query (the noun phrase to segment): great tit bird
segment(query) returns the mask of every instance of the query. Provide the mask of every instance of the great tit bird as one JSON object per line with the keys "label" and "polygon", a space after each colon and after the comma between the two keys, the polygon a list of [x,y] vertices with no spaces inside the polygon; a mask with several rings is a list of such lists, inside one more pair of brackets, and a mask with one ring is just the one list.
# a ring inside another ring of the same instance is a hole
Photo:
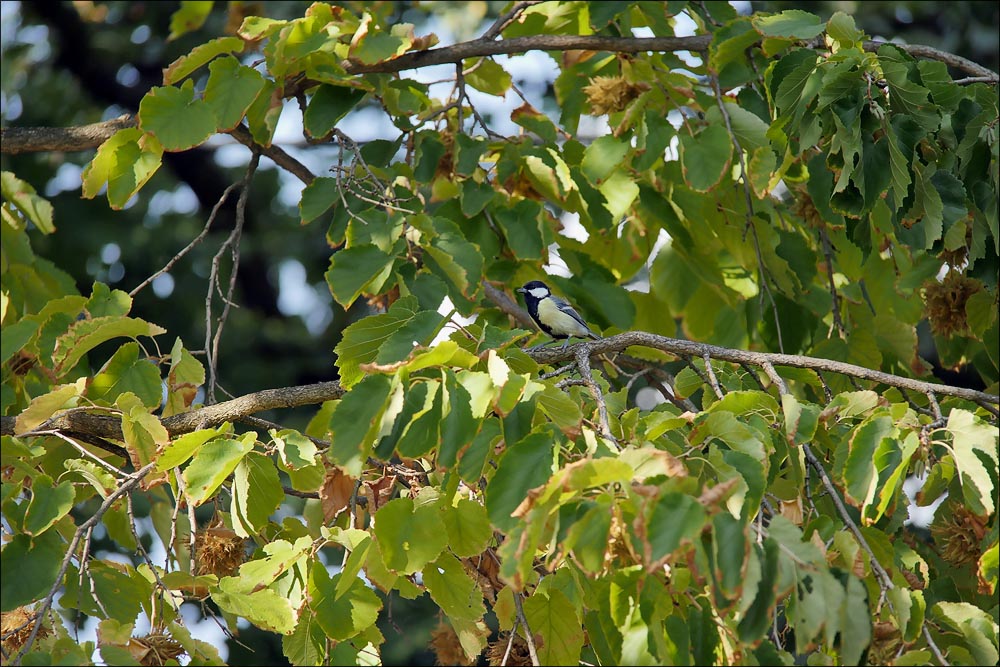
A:
{"label": "great tit bird", "polygon": [[573,307],[566,301],[554,295],[545,283],[536,280],[527,283],[515,291],[523,294],[528,312],[540,329],[554,339],[565,339],[562,349],[566,348],[571,337],[588,338],[600,340],[599,336],[592,331]]}

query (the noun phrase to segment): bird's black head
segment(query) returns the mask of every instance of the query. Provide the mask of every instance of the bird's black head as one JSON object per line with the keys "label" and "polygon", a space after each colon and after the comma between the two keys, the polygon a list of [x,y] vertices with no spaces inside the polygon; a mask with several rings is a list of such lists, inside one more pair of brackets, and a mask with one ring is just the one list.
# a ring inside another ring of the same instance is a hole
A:
{"label": "bird's black head", "polygon": [[529,294],[537,299],[546,298],[551,292],[547,285],[541,281],[535,280],[527,283],[515,291],[520,293]]}

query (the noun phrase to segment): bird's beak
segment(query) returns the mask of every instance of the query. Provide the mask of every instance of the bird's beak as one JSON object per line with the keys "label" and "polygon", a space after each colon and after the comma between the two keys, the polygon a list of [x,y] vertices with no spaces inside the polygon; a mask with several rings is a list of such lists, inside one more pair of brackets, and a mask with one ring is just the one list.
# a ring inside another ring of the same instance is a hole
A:
{"label": "bird's beak", "polygon": [[527,291],[522,287],[520,287],[515,289],[515,291],[519,293],[524,293]]}

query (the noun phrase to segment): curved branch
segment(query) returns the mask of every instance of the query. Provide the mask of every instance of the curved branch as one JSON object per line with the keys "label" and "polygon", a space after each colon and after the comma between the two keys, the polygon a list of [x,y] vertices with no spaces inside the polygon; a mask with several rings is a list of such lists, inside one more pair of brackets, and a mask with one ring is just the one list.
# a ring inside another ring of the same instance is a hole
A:
{"label": "curved branch", "polygon": [[583,345],[589,354],[620,352],[631,346],[641,346],[656,349],[679,356],[709,356],[714,359],[740,364],[746,364],[759,367],[767,372],[769,367],[783,366],[830,372],[918,392],[952,396],[975,402],[985,407],[989,404],[1000,404],[1000,397],[971,389],[938,384],[895,375],[843,362],[799,355],[748,351],[671,338],[640,331],[629,331],[605,339],[580,343],[565,350],[558,348],[542,348],[529,351],[528,355],[540,363],[551,364],[573,359],[579,346]]}
{"label": "curved branch", "polygon": [[914,44],[899,44],[882,41],[864,41],[864,50],[874,52],[884,45],[891,44],[913,56],[933,60],[937,60],[966,73],[976,78],[980,78],[985,82],[996,84],[1000,78],[998,74],[972,61],[960,56],[939,50],[929,46]]}
{"label": "curved branch", "polygon": [[[433,65],[456,63],[468,58],[486,56],[519,54],[534,50],[553,51],[585,50],[621,53],[689,51],[704,51],[712,41],[714,35],[705,34],[685,37],[616,37],[593,35],[538,35],[500,40],[482,38],[435,49],[405,53],[397,58],[369,65],[348,61],[342,64],[350,74],[376,73],[391,73]],[[998,74],[963,57],[923,45],[892,44],[913,56],[940,61],[972,76],[994,84],[1000,81]],[[862,45],[866,51],[876,51],[887,42],[867,41]]]}
{"label": "curved branch", "polygon": [[[616,37],[593,35],[538,35],[498,40],[488,33],[480,38],[439,48],[405,53],[397,58],[372,64],[345,61],[343,65],[349,74],[392,73],[434,65],[459,63],[468,58],[499,55],[514,55],[536,50],[553,51],[586,50],[620,53],[692,51],[705,51],[714,37],[710,34],[681,37]],[[13,127],[0,129],[0,153],[9,154],[50,151],[73,152],[97,147],[118,130],[136,126],[136,119],[128,113],[115,119],[84,126],[64,128],[38,127]],[[1000,80],[1000,75],[966,58],[925,45],[892,44],[913,56],[942,62],[969,75],[956,83],[984,82],[996,85]],[[306,167],[278,147],[261,147],[255,143],[246,128],[239,126],[229,133],[239,142],[250,148],[257,146],[260,152],[308,184],[315,177]],[[873,52],[889,42],[864,41],[864,50]],[[316,82],[304,79],[295,89],[302,90],[315,86]],[[521,11],[531,3],[521,2],[515,9]],[[821,43],[813,43],[817,49]],[[289,91],[293,97],[296,91]]]}
{"label": "curved branch", "polygon": [[684,37],[627,38],[593,35],[537,35],[499,40],[477,39],[439,48],[405,53],[397,58],[368,65],[352,61],[341,63],[349,74],[380,73],[391,73],[433,65],[458,63],[465,59],[484,56],[521,54],[532,50],[555,51],[579,50],[606,51],[620,53],[634,53],[646,51],[704,51],[712,41],[712,34]]}

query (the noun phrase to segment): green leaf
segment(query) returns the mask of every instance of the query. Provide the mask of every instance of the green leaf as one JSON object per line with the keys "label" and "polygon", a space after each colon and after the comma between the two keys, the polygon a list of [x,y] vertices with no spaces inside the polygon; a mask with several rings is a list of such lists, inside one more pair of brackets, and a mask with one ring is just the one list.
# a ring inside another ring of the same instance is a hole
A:
{"label": "green leaf", "polygon": [[482,594],[477,584],[466,572],[460,561],[452,554],[445,552],[434,561],[426,565],[422,571],[423,581],[431,597],[449,619],[477,620],[482,618],[485,611]]}
{"label": "green leaf", "polygon": [[522,199],[511,208],[501,206],[493,209],[494,219],[502,231],[511,250],[517,258],[523,261],[542,260],[545,249],[545,230],[540,226],[539,221],[542,211],[540,205],[528,199]]}
{"label": "green leaf", "polygon": [[85,168],[82,175],[83,186],[82,190],[84,198],[92,198],[97,195],[101,188],[106,184],[109,203],[115,211],[122,209],[131,198],[153,175],[158,169],[161,163],[163,148],[157,138],[137,128],[127,128],[117,132],[101,144],[94,158]]}
{"label": "green leaf", "polygon": [[562,591],[549,588],[543,593],[537,592],[526,600],[523,605],[524,613],[532,633],[540,634],[542,638],[541,646],[537,649],[539,662],[546,665],[573,665],[579,662],[584,639],[584,634],[579,617],[574,606]]}
{"label": "green leaf", "polygon": [[477,90],[494,96],[503,97],[510,88],[512,81],[511,75],[491,58],[484,57],[478,59],[465,61],[463,67],[468,73],[464,75],[466,83]]}
{"label": "green leaf", "polygon": [[[540,112],[536,109],[528,104],[524,104],[511,112],[511,121],[527,130],[536,134],[544,141],[548,143],[557,143],[558,132],[554,122],[545,114]],[[459,143],[461,146],[461,139]]]}
{"label": "green leaf", "polygon": [[352,46],[351,57],[366,65],[371,65],[383,61],[392,59],[404,53],[409,43],[399,37],[379,31],[371,31],[357,44]]}
{"label": "green leaf", "polygon": [[747,538],[744,524],[727,512],[723,512],[713,517],[713,524],[716,576],[722,591],[728,598],[739,594],[742,590],[750,544]]}
{"label": "green leaf", "polygon": [[38,321],[25,318],[9,326],[4,327],[0,336],[0,363],[4,364],[23,348],[34,337],[41,325]]}
{"label": "green leaf", "polygon": [[582,172],[593,185],[597,186],[614,171],[622,166],[625,157],[631,148],[628,142],[623,141],[611,135],[607,135],[596,139],[585,149],[581,167]]}
{"label": "green leaf", "polygon": [[251,134],[256,142],[265,147],[270,147],[283,108],[283,100],[281,96],[281,88],[269,80],[265,79],[263,88],[247,111],[246,115],[247,121]]}
{"label": "green leaf", "polygon": [[990,594],[995,594],[998,584],[998,580],[1000,573],[1000,543],[994,541],[992,545],[982,553],[978,565],[978,574],[981,581],[985,583],[989,590]]}
{"label": "green leaf", "polygon": [[236,533],[243,537],[249,537],[259,534],[267,524],[269,518],[279,507],[284,499],[284,493],[276,466],[269,457],[252,452],[239,462],[235,470],[232,486],[231,514],[233,518],[233,527]]}
{"label": "green leaf", "polygon": [[164,85],[171,85],[178,82],[219,55],[242,52],[246,43],[238,37],[230,36],[213,39],[196,47],[189,53],[180,57],[164,69]]}
{"label": "green leaf", "polygon": [[36,190],[28,183],[18,178],[11,171],[2,171],[0,175],[0,191],[4,200],[18,211],[40,231],[45,234],[50,234],[56,230],[53,221],[53,208],[50,202],[44,198],[37,195]]}
{"label": "green leaf", "polygon": [[338,401],[330,419],[331,445],[328,454],[331,461],[346,468],[349,474],[358,477],[365,460],[381,430],[390,431],[398,413],[390,411],[383,416],[393,385],[388,377],[381,375],[371,375],[366,377],[349,391]]}
{"label": "green leaf", "polygon": [[309,223],[322,215],[340,201],[341,194],[337,179],[328,177],[316,177],[303,190],[299,205],[300,217],[302,224]]}
{"label": "green leaf", "polygon": [[162,387],[159,371],[155,364],[148,359],[139,359],[139,344],[133,341],[121,346],[98,374],[93,378],[88,389],[88,395],[91,399],[106,401],[112,405],[120,394],[130,392],[138,396],[144,405],[153,408],[158,407],[162,398]]}
{"label": "green leaf", "polygon": [[[794,50],[777,62],[773,69],[769,85],[776,109],[784,116],[793,117],[801,105],[805,105],[810,99],[809,84],[817,65],[817,55],[815,51],[803,48]],[[815,89],[810,93],[815,96]]]}
{"label": "green leaf", "polygon": [[336,86],[324,84],[319,87],[313,95],[305,112],[303,119],[304,127],[311,137],[316,138],[324,137],[332,131],[340,120],[363,100],[368,93],[364,89],[346,86]]}
{"label": "green leaf", "polygon": [[376,512],[374,533],[386,567],[390,570],[403,575],[413,574],[438,557],[447,545],[448,534],[435,503],[416,506],[412,498],[397,498],[387,503]]}
{"label": "green leaf", "polygon": [[715,72],[721,72],[728,64],[746,62],[747,50],[760,40],[760,34],[754,30],[750,20],[744,17],[740,17],[723,26],[716,31],[709,47],[709,65]]}
{"label": "green leaf", "polygon": [[[770,142],[767,136],[769,125],[751,111],[742,108],[736,103],[726,103],[725,107],[733,133],[740,142],[740,147],[749,154],[760,148],[770,148]],[[706,119],[711,123],[717,123],[725,125],[725,120],[717,106],[713,106],[705,114]]]}
{"label": "green leaf", "polygon": [[965,641],[959,645],[967,649],[972,658],[971,664],[984,665],[997,664],[999,658],[997,649],[998,641],[997,625],[992,616],[985,611],[967,602],[938,602],[931,609],[933,615],[959,633]]}
{"label": "green leaf", "polygon": [[50,531],[34,539],[25,534],[18,534],[3,545],[0,561],[0,609],[6,612],[40,599],[47,594],[59,576],[66,545],[56,531]]}
{"label": "green leaf", "polygon": [[195,401],[199,387],[205,382],[205,370],[201,363],[186,349],[185,349],[179,337],[175,342],[170,354],[170,366],[167,377],[167,399],[161,417],[167,417],[187,411]]}
{"label": "green leaf", "polygon": [[448,537],[449,550],[459,557],[466,558],[476,556],[482,553],[492,536],[487,513],[484,507],[480,503],[467,499],[459,499],[455,507],[445,507],[442,512],[442,517]]}
{"label": "green leaf", "polygon": [[[752,548],[760,561],[761,575],[751,602],[738,625],[738,634],[740,641],[749,643],[761,638],[771,625],[772,606],[776,596],[780,544],[772,538],[766,538],[762,546],[754,544]],[[748,593],[754,592],[746,588],[744,594],[749,599]]]}
{"label": "green leaf", "polygon": [[718,125],[710,125],[694,136],[681,134],[681,163],[685,182],[693,189],[700,192],[706,192],[717,185],[729,168],[733,152],[732,141],[725,127]]}
{"label": "green leaf", "polygon": [[510,515],[526,497],[529,490],[544,484],[552,473],[554,447],[558,440],[549,429],[533,432],[509,447],[497,466],[497,470],[485,492],[485,504],[491,523],[502,531],[509,532],[517,525],[518,519]]}
{"label": "green leaf", "polygon": [[878,476],[874,463],[875,452],[882,439],[889,436],[894,428],[892,419],[887,416],[876,416],[866,421],[855,430],[850,440],[850,447],[844,468],[844,478],[847,484],[845,490],[845,498],[860,508],[872,503],[877,486]]}
{"label": "green leaf", "polygon": [[394,258],[373,244],[366,244],[343,249],[331,255],[330,266],[325,275],[326,280],[331,292],[338,303],[346,309],[351,306],[361,293],[391,268]]}
{"label": "green leaf", "polygon": [[857,29],[854,19],[852,16],[841,11],[836,11],[827,23],[826,29],[828,36],[839,42],[842,48],[850,48],[855,46],[863,39],[863,33]]}
{"label": "green leaf", "polygon": [[425,253],[425,260],[430,268],[444,279],[451,282],[463,296],[472,297],[478,290],[480,280],[483,275],[484,260],[482,253],[475,245],[464,238],[457,224],[447,219],[437,218],[433,221],[436,232],[429,245],[423,246]]}
{"label": "green leaf", "polygon": [[33,536],[37,536],[45,532],[63,517],[67,515],[73,506],[75,495],[74,484],[70,481],[65,481],[55,486],[52,479],[49,475],[39,474],[32,481],[32,495],[24,517],[24,532]]}
{"label": "green leaf", "polygon": [[455,465],[459,450],[472,440],[478,430],[479,420],[473,417],[471,407],[471,398],[468,391],[459,383],[456,376],[451,370],[446,370],[443,391],[447,394],[442,399],[444,405],[448,406],[440,428],[440,445],[438,451],[437,463],[439,467],[450,468]]}
{"label": "green leaf", "polygon": [[158,418],[150,413],[148,408],[142,405],[137,396],[127,392],[119,395],[115,405],[122,411],[122,432],[131,461],[136,468],[140,468],[153,461],[158,451],[169,442],[169,434]]}
{"label": "green leaf", "polygon": [[316,665],[323,664],[326,656],[326,635],[318,623],[315,615],[309,610],[300,614],[294,633],[282,637],[282,652],[291,665]]}
{"label": "green leaf", "polygon": [[[988,516],[996,510],[993,480],[998,466],[997,433],[996,429],[981,421],[972,413],[966,410],[956,408],[951,411],[948,418],[947,430],[953,435],[952,449],[956,466],[961,476],[963,493],[966,501],[976,513],[982,513],[978,508],[983,508]],[[988,461],[992,464],[989,471],[984,463]]]}
{"label": "green leaf", "polygon": [[434,381],[424,383],[428,389],[423,405],[413,416],[402,432],[396,444],[396,450],[401,457],[416,458],[421,456],[429,451],[441,441],[439,433],[442,411],[442,393],[439,382]]}
{"label": "green leaf", "polygon": [[154,336],[166,332],[162,328],[139,319],[116,316],[108,316],[78,321],[71,326],[67,332],[58,338],[52,359],[56,373],[63,374],[73,369],[85,354],[102,343],[118,337]]}
{"label": "green leaf", "polygon": [[597,504],[588,510],[574,523],[570,527],[563,544],[564,549],[572,552],[576,560],[584,571],[593,575],[599,574],[605,566],[605,559],[609,546],[609,535],[612,517],[611,509],[605,504]]}
{"label": "green leaf", "polygon": [[420,311],[416,296],[402,297],[392,305],[387,313],[368,317],[354,323],[344,330],[342,339],[335,349],[337,355],[341,382],[345,389],[349,389],[363,377],[360,365],[377,361],[381,364],[390,364],[407,358],[414,348],[414,342],[425,346],[436,334],[443,322],[443,317],[432,311]]}
{"label": "green leaf", "polygon": [[542,412],[562,431],[569,437],[574,437],[580,433],[583,416],[578,403],[572,399],[563,391],[551,385],[545,385],[544,389],[538,394],[538,405]]}
{"label": "green leaf", "polygon": [[693,541],[703,528],[706,519],[705,510],[697,500],[687,495],[674,492],[667,492],[660,497],[649,513],[646,523],[647,538],[649,547],[648,558],[650,563],[655,563],[673,552],[686,540]]}
{"label": "green leaf", "polygon": [[242,65],[233,57],[226,57],[210,63],[210,73],[204,94],[204,101],[215,115],[217,131],[224,132],[231,130],[240,124],[251,105],[265,87],[264,77],[253,68]]}
{"label": "green leaf", "polygon": [[462,213],[467,217],[471,218],[479,214],[490,202],[495,197],[496,193],[494,186],[487,182],[478,182],[473,179],[467,179],[462,181],[459,196]]}
{"label": "green leaf", "polygon": [[761,462],[765,459],[764,443],[759,432],[745,423],[746,419],[739,419],[735,413],[724,410],[710,412],[705,419],[694,428],[691,435],[692,443],[698,443],[713,437],[721,440],[732,449],[746,454]]}
{"label": "green leaf", "polygon": [[[237,616],[242,616],[261,629],[284,634],[294,631],[296,614],[290,601],[270,588],[261,588],[251,593],[229,590],[233,585],[228,582],[239,579],[235,577],[226,577],[220,583],[219,589],[212,592],[212,600],[224,611]],[[311,570],[322,569],[321,567],[316,567]]]}
{"label": "green leaf", "polygon": [[110,290],[107,285],[95,281],[91,297],[85,302],[84,309],[92,318],[117,315],[121,316],[126,315],[131,310],[132,300],[128,294],[121,290]]}
{"label": "green leaf", "polygon": [[185,462],[205,443],[232,430],[231,425],[224,425],[214,429],[204,429],[185,434],[171,441],[157,457],[157,469],[161,472],[180,466]]}
{"label": "green leaf", "polygon": [[331,578],[323,566],[318,563],[310,567],[309,588],[309,605],[315,615],[316,620],[328,638],[337,641],[344,641],[356,636],[374,625],[383,604],[374,591],[367,587],[362,579],[355,577],[344,594],[338,596],[336,592],[340,585],[344,573],[337,573]]}
{"label": "green leaf", "polygon": [[167,41],[171,41],[189,32],[199,29],[204,23],[210,13],[215,2],[209,0],[181,0],[179,9],[173,12],[170,19],[170,33]]}
{"label": "green leaf", "polygon": [[190,502],[197,506],[208,500],[235,469],[248,453],[253,449],[257,434],[252,432],[246,434],[239,439],[221,438],[210,441],[198,449],[188,467],[184,470],[185,492]]}
{"label": "green leaf", "polygon": [[173,152],[187,150],[203,143],[216,131],[216,119],[212,109],[206,102],[195,98],[192,80],[188,80],[179,88],[170,86],[153,88],[145,95],[140,103],[138,116],[140,127],[143,131],[155,135],[165,150]]}
{"label": "green leaf", "polygon": [[771,37],[803,39],[810,39],[822,33],[827,28],[819,17],[806,11],[791,9],[770,16],[754,15],[751,19],[756,29],[763,35]]}
{"label": "green leaf", "polygon": [[875,456],[879,458],[881,450],[887,445],[892,457],[893,467],[886,478],[883,470],[881,477],[885,481],[880,481],[878,493],[879,500],[873,522],[877,522],[884,514],[891,504],[895,500],[910,467],[911,458],[919,446],[919,440],[916,433],[910,431],[903,439],[902,443],[892,440],[883,440]]}
{"label": "green leaf", "polygon": [[16,432],[21,433],[30,431],[43,423],[61,409],[65,407],[76,407],[78,397],[82,394],[86,378],[82,378],[75,383],[55,386],[50,392],[33,398],[29,406],[16,417]]}

